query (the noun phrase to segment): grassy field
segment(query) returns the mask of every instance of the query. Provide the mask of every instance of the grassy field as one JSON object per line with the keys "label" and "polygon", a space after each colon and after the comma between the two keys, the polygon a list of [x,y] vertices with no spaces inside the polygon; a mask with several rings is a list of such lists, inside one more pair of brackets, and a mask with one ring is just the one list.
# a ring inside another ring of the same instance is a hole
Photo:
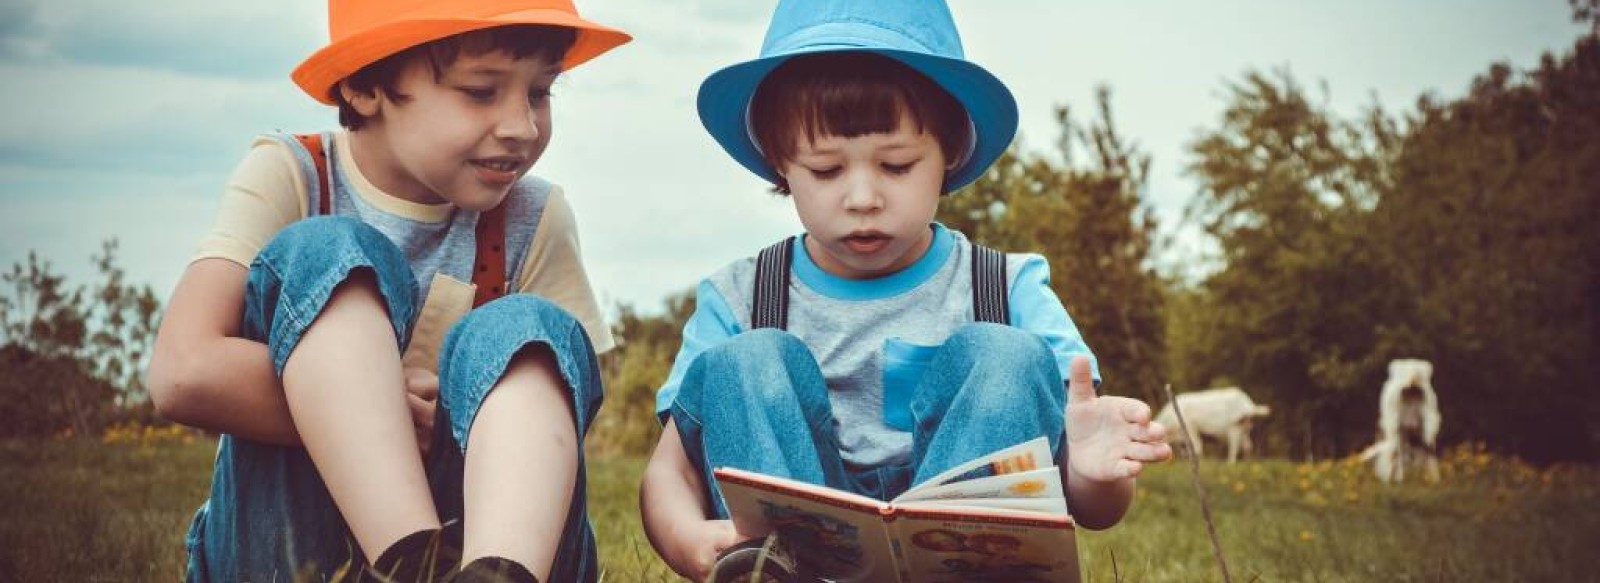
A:
{"label": "grassy field", "polygon": [[[1536,468],[1462,447],[1446,455],[1442,484],[1386,487],[1374,482],[1364,467],[1349,462],[1295,463],[1273,459],[1229,467],[1207,460],[1204,485],[1234,581],[1600,581],[1592,554],[1600,545],[1600,469],[1585,467]],[[160,432],[114,436],[106,442],[83,440],[0,444],[0,501],[0,581],[168,581],[181,577],[183,530],[208,485],[213,442]],[[1120,526],[1105,532],[1079,531],[1079,551],[1086,581],[1221,581],[1186,463],[1161,465],[1146,473],[1135,508]],[[671,581],[672,575],[655,557],[642,533],[635,502],[642,459],[591,459],[591,514],[599,532],[606,581]]]}

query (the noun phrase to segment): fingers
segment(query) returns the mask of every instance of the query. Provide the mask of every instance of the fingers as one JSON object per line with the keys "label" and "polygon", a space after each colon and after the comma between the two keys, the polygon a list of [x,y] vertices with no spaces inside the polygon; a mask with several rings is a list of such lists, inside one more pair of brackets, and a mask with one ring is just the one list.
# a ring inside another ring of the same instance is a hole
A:
{"label": "fingers", "polygon": [[410,410],[420,449],[424,454],[428,453],[431,444],[438,398],[439,382],[436,374],[425,369],[417,368],[408,368],[403,371],[405,380],[407,405]]}
{"label": "fingers", "polygon": [[1171,454],[1170,446],[1164,443],[1153,443],[1131,442],[1124,449],[1124,461],[1147,462],[1158,462],[1169,458]]}
{"label": "fingers", "polygon": [[1125,421],[1142,425],[1148,423],[1151,419],[1151,411],[1149,406],[1145,403],[1136,399],[1126,398],[1119,398],[1120,410],[1122,417]]}
{"label": "fingers", "polygon": [[1150,443],[1165,442],[1167,434],[1167,429],[1164,424],[1157,422],[1151,422],[1144,426],[1144,434],[1145,438],[1138,440]]}
{"label": "fingers", "polygon": [[742,536],[736,529],[731,520],[715,520],[716,528],[715,538],[716,542],[715,548],[718,553],[729,547],[734,545],[750,537]]}
{"label": "fingers", "polygon": [[404,372],[406,387],[408,394],[419,396],[428,400],[437,400],[439,388],[439,381],[436,374],[425,369],[417,368],[407,368]]}
{"label": "fingers", "polygon": [[1129,424],[1128,435],[1129,439],[1136,442],[1151,443],[1161,443],[1165,441],[1166,435],[1166,431],[1165,426],[1153,422],[1148,424]]}
{"label": "fingers", "polygon": [[436,402],[432,400],[428,400],[413,394],[406,395],[408,407],[412,415],[414,426],[432,428],[434,422],[436,409]]}
{"label": "fingers", "polygon": [[1068,403],[1084,403],[1095,399],[1095,395],[1092,372],[1089,360],[1086,356],[1078,355],[1071,360],[1069,367]]}
{"label": "fingers", "polygon": [[711,520],[705,522],[699,550],[695,552],[693,570],[698,576],[695,580],[704,580],[709,576],[719,555],[726,549],[744,540],[735,529],[731,520]]}
{"label": "fingers", "polygon": [[409,392],[406,396],[408,408],[411,413],[414,427],[420,450],[423,454],[427,454],[430,448],[434,426],[436,405],[435,401],[425,399]]}
{"label": "fingers", "polygon": [[[1095,397],[1091,388],[1088,393],[1089,398],[1093,398],[1099,403],[1104,403],[1109,415],[1116,419],[1129,423],[1143,425],[1151,423],[1152,413],[1150,407],[1142,401],[1126,397],[1112,396]],[[1073,395],[1074,403],[1078,403],[1076,394]]]}
{"label": "fingers", "polygon": [[[1170,445],[1165,442],[1167,431],[1165,426],[1157,421],[1146,423],[1130,423],[1128,434],[1130,441],[1126,453],[1128,458],[1144,462],[1160,462],[1171,458],[1172,452]],[[1144,416],[1148,417],[1148,407],[1144,407]]]}

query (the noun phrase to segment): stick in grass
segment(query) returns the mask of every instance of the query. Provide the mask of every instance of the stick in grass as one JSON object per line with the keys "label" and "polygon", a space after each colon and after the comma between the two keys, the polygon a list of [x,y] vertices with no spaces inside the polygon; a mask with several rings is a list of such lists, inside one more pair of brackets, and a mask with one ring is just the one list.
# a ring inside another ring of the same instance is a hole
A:
{"label": "stick in grass", "polygon": [[[1217,562],[1222,573],[1224,583],[1231,583],[1231,579],[1226,563],[1223,550],[1210,513],[1203,485],[1200,476],[1198,456],[1195,455],[1195,448],[1192,444],[1188,449],[1192,473],[1192,480],[1197,492],[1203,516],[1212,545]],[[1194,435],[1187,431],[1187,425],[1182,412],[1171,391],[1170,384],[1165,384],[1164,388],[1165,394],[1177,417],[1182,435],[1189,436]]]}

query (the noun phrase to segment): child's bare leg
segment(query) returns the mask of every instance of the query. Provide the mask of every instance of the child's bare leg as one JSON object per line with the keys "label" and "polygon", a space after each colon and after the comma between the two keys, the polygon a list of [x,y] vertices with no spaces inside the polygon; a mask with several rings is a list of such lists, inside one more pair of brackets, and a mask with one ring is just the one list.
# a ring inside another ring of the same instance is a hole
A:
{"label": "child's bare leg", "polygon": [[369,558],[375,558],[400,538],[421,530],[439,527],[406,402],[398,342],[370,270],[358,270],[338,288],[287,360],[282,375],[287,401],[299,435],[360,547]]}
{"label": "child's bare leg", "polygon": [[464,509],[465,513],[462,565],[483,557],[498,556],[518,562],[542,580],[548,579],[572,500],[577,470],[578,441],[571,396],[548,348],[534,344],[518,353],[497,385],[485,399],[471,427],[471,437],[465,455]]}

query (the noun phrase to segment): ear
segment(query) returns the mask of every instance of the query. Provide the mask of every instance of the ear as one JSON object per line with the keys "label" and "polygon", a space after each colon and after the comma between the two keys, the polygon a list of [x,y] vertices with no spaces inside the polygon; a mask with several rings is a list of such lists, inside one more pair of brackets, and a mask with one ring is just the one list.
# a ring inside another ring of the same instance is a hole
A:
{"label": "ear", "polygon": [[338,88],[342,97],[358,113],[364,117],[373,117],[378,113],[381,89],[373,88],[366,91],[359,91],[354,89],[345,81],[340,81]]}

